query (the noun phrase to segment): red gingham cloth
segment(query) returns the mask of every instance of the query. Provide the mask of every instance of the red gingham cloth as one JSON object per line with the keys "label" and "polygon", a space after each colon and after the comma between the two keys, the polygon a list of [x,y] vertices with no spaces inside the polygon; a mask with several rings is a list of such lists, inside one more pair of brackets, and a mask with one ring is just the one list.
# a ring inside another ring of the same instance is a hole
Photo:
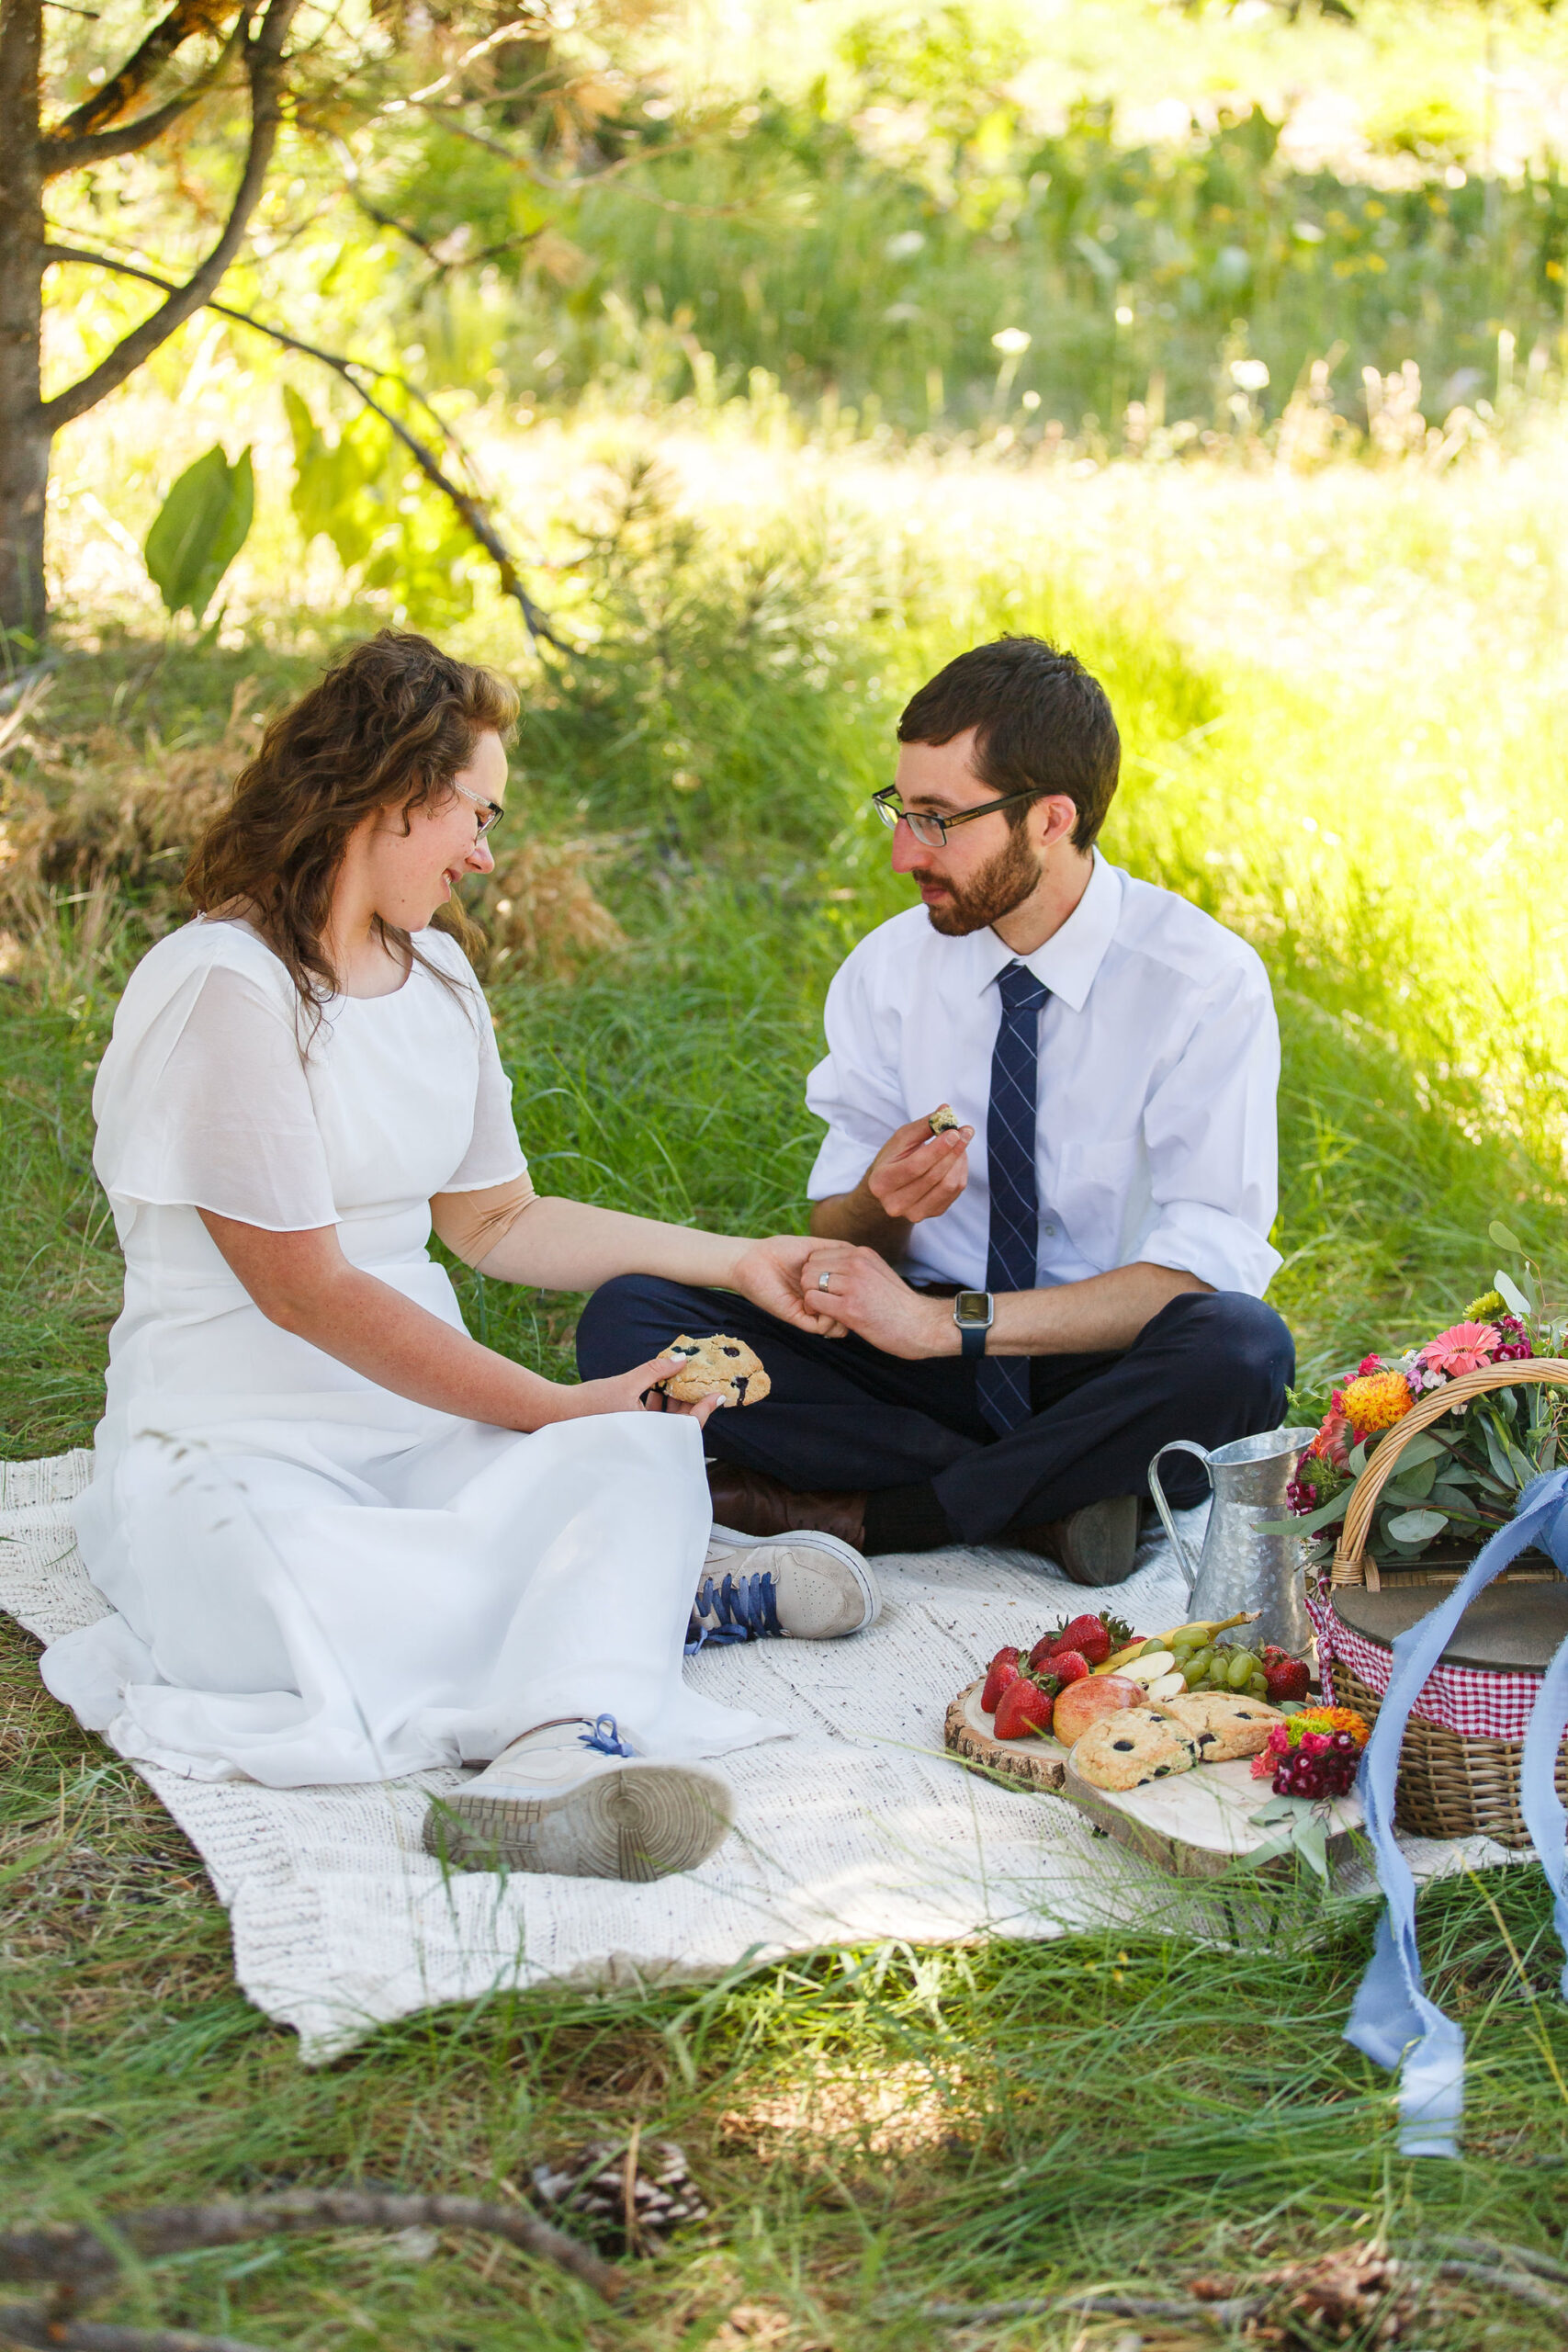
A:
{"label": "red gingham cloth", "polygon": [[[1491,1671],[1438,1663],[1411,1712],[1461,1736],[1483,1736],[1521,1742],[1543,1677],[1539,1673]],[[1391,1649],[1368,1640],[1345,1624],[1330,1608],[1327,1586],[1314,1587],[1309,1579],[1305,1591],[1306,1605],[1318,1635],[1320,1671],[1325,1702],[1333,1704],[1333,1660],[1340,1658],[1380,1700],[1385,1695],[1392,1674]]]}

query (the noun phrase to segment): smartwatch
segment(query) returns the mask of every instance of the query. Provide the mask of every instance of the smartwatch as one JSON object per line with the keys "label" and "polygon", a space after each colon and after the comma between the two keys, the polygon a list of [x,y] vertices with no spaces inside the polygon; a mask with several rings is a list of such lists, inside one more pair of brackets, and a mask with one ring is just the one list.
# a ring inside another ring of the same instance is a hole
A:
{"label": "smartwatch", "polygon": [[980,1290],[960,1290],[954,1298],[953,1313],[954,1323],[961,1335],[962,1354],[965,1357],[980,1357],[985,1354],[987,1337],[994,1319],[994,1299],[990,1292]]}

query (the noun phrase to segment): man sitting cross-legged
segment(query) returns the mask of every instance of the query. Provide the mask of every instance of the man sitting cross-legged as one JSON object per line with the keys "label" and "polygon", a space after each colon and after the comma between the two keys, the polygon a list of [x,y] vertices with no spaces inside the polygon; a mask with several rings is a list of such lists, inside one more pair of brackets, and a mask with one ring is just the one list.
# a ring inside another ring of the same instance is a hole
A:
{"label": "man sitting cross-legged", "polygon": [[[820,1527],[873,1554],[986,1540],[1018,1544],[1055,1559],[1080,1584],[1114,1584],[1131,1572],[1150,1457],[1178,1436],[1213,1446],[1278,1425],[1294,1363],[1290,1332],[1260,1296],[1280,1261],[1267,1239],[1276,1204],[1278,1034],[1268,980],[1254,951],[1187,901],[1111,865],[1094,845],[1119,778],[1120,742],[1106,693],[1073,655],[1021,636],[964,652],[917,694],[901,717],[897,784],[877,796],[897,870],[914,878],[923,902],[884,924],[855,948],[830,985],[825,1016],[829,1053],[807,1080],[807,1104],[829,1126],[809,1185],[818,1247],[800,1276],[822,1336],[785,1326],[738,1298],[639,1274],[611,1281],[587,1303],[577,1344],[584,1378],[613,1374],[649,1358],[679,1331],[738,1333],[761,1355],[773,1383],[764,1408],[717,1415],[705,1431],[716,1517],[746,1532]],[[1183,1456],[1168,1487],[1179,1502],[1201,1498],[1202,1469]],[[931,1115],[947,1104],[959,1124],[933,1134]]]}

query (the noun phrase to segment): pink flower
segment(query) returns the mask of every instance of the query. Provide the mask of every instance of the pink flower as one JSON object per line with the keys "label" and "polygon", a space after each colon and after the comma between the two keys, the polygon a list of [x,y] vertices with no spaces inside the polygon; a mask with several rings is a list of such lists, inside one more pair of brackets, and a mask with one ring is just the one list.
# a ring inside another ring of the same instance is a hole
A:
{"label": "pink flower", "polygon": [[1365,1377],[1381,1372],[1385,1368],[1382,1358],[1376,1354],[1370,1354],[1360,1362],[1358,1367],[1358,1377]]}
{"label": "pink flower", "polygon": [[1495,1325],[1469,1323],[1457,1324],[1432,1340],[1420,1351],[1420,1361],[1434,1371],[1452,1379],[1476,1371],[1492,1363],[1501,1337]]}

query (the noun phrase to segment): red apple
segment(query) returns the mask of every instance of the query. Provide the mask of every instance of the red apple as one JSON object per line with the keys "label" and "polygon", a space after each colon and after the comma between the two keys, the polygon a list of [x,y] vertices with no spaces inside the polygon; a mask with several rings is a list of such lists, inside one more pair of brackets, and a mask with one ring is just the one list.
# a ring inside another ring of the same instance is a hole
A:
{"label": "red apple", "polygon": [[1131,1678],[1117,1675],[1102,1675],[1074,1681],[1060,1692],[1054,1710],[1053,1731],[1062,1744],[1070,1747],[1099,1716],[1147,1703],[1147,1693],[1144,1686]]}

